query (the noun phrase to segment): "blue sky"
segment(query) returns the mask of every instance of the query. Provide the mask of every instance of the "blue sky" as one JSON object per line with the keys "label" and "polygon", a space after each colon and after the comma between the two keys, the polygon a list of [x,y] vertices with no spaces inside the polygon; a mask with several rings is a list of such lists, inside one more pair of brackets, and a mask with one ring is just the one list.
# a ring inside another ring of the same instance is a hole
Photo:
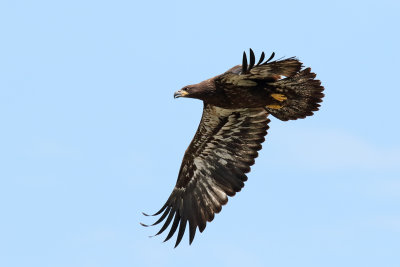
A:
{"label": "blue sky", "polygon": [[[399,82],[399,1],[337,1],[330,3],[319,1],[202,1],[196,4],[185,1],[16,1],[2,0],[0,4],[0,210],[0,266],[80,267],[99,266],[256,266],[373,266],[394,267],[400,265],[400,135],[398,101],[400,94]],[[194,134],[201,116],[202,106],[200,101],[185,99],[173,100],[173,92],[187,84],[196,83],[223,72],[241,62],[241,53],[251,47],[257,54],[274,52],[279,56],[297,56],[316,73],[327,90],[321,110],[306,120],[283,122],[272,119],[268,136],[244,189],[232,199],[189,247],[186,235],[179,248],[173,249],[174,242],[162,243],[163,237],[149,238],[157,229],[142,228],[138,222],[150,223],[139,213],[156,211],[165,201],[174,186],[183,154]]]}

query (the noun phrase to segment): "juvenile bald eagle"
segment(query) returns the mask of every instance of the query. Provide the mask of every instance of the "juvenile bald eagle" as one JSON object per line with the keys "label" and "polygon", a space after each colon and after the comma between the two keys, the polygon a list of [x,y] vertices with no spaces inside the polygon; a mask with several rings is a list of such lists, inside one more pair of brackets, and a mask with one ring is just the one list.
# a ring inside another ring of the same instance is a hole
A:
{"label": "juvenile bald eagle", "polygon": [[269,114],[283,121],[294,120],[312,115],[319,107],[324,95],[320,81],[315,79],[316,75],[308,68],[303,69],[302,63],[296,57],[273,61],[274,53],[264,62],[265,56],[263,51],[257,65],[251,48],[249,63],[244,52],[242,65],[238,65],[219,75],[194,85],[189,85],[174,93],[174,98],[183,97],[194,98],[202,100],[204,105],[202,118],[195,136],[186,151],[183,159],[176,184],[169,198],[159,211],[152,215],[162,215],[153,225],[166,221],[156,235],[160,234],[173,222],[165,241],[170,240],[179,226],[175,247],[179,244],[184,234],[188,222],[189,225],[189,245],[193,241],[197,227],[202,233],[206,226],[206,222],[212,222],[215,214],[220,212],[222,207],[228,200],[227,196],[233,196],[242,189],[247,178],[246,173],[250,172],[250,168],[254,163],[268,130]]}

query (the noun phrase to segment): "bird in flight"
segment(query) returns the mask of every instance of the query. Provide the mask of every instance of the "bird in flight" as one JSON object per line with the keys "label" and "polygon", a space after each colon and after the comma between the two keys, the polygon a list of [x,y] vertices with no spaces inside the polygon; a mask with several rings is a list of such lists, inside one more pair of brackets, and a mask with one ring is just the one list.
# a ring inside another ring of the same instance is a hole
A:
{"label": "bird in flight", "polygon": [[[169,240],[179,227],[175,247],[182,241],[187,224],[189,229],[189,245],[193,241],[197,228],[203,233],[207,223],[213,220],[215,214],[220,212],[223,205],[227,203],[228,196],[232,197],[244,187],[250,168],[254,163],[269,128],[269,114],[282,121],[294,120],[311,116],[317,111],[324,96],[323,87],[310,68],[304,68],[302,63],[296,57],[274,60],[274,53],[266,60],[263,51],[256,65],[254,52],[250,48],[249,55],[249,62],[244,51],[242,64],[235,66],[224,73],[194,85],[189,85],[174,93],[174,98],[193,98],[202,100],[204,104],[202,117],[196,133],[184,155],[176,184],[170,196],[160,210],[154,214],[145,216],[161,216],[152,226],[165,221],[156,236],[165,231],[173,223],[165,240]],[[150,225],[141,224],[146,227]]]}

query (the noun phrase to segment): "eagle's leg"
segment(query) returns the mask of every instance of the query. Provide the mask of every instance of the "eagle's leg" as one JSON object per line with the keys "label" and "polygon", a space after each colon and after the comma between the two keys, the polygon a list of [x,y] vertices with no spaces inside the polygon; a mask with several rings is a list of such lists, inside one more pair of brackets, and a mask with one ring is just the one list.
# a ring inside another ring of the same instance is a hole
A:
{"label": "eagle's leg", "polygon": [[288,99],[287,98],[284,94],[283,94],[273,93],[272,92],[271,97],[280,102],[282,102]]}

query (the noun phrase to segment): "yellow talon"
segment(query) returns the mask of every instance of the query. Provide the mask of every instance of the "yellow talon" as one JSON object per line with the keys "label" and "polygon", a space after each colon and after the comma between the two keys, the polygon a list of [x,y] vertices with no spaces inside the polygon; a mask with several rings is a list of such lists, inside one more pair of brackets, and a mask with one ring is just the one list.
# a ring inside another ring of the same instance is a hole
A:
{"label": "yellow talon", "polygon": [[284,106],[281,105],[273,104],[269,105],[268,105],[265,107],[272,109],[280,109]]}
{"label": "yellow talon", "polygon": [[277,94],[273,93],[272,95],[271,93],[271,97],[272,97],[278,101],[282,102],[288,99],[287,98],[285,95],[281,94]]}

